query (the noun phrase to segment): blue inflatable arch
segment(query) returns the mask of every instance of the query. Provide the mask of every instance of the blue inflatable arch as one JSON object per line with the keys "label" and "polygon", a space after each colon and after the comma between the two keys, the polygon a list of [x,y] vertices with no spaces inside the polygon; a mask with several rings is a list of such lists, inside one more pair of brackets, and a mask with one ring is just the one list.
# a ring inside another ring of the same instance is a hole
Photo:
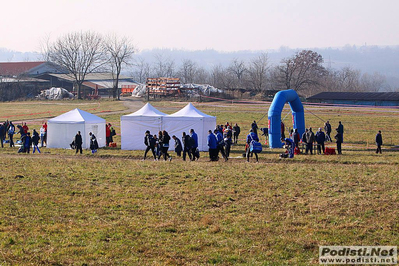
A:
{"label": "blue inflatable arch", "polygon": [[305,130],[305,126],[304,109],[302,104],[297,93],[293,90],[283,90],[285,91],[280,91],[276,94],[270,107],[268,113],[268,122],[269,144],[270,148],[282,148],[281,133],[281,114],[284,107],[285,103],[289,102],[292,112],[293,129],[298,129],[298,132],[301,136]]}

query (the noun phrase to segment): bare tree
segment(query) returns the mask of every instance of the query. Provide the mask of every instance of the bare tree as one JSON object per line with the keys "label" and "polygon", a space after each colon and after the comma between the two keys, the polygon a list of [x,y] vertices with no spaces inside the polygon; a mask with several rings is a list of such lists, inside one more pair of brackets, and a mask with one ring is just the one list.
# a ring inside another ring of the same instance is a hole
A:
{"label": "bare tree", "polygon": [[183,60],[182,64],[179,69],[178,74],[184,83],[193,83],[197,74],[197,64],[193,61],[188,59],[184,59],[186,60]]}
{"label": "bare tree", "polygon": [[75,33],[70,33],[58,39],[53,43],[48,46],[46,58],[50,61],[68,70],[70,74],[74,79],[77,86],[77,94],[79,99],[81,99],[81,93],[82,85],[85,79],[86,75],[95,71],[106,63],[102,37],[98,34],[91,32],[73,32]]}
{"label": "bare tree", "polygon": [[104,43],[109,63],[113,77],[113,87],[112,92],[114,100],[116,98],[120,99],[119,86],[119,77],[123,66],[129,65],[133,56],[135,52],[135,47],[131,43],[129,39],[125,37],[118,37],[115,35],[111,35],[106,38]]}
{"label": "bare tree", "polygon": [[175,66],[174,61],[168,58],[164,58],[166,57],[162,54],[157,54],[156,53],[155,58],[154,72],[157,77],[172,77],[174,76]]}
{"label": "bare tree", "polygon": [[243,81],[244,75],[247,70],[247,68],[244,61],[236,58],[231,62],[227,70],[236,77],[238,87],[242,87],[243,85]]}
{"label": "bare tree", "polygon": [[377,72],[376,72],[371,75],[367,73],[363,74],[360,80],[361,84],[361,88],[363,91],[372,92],[376,92],[380,91],[384,89],[386,85],[386,77]]}
{"label": "bare tree", "polygon": [[210,82],[209,79],[209,71],[202,67],[198,67],[196,73],[195,77],[193,82],[196,83],[205,84]]}
{"label": "bare tree", "polygon": [[265,53],[263,53],[258,56],[257,57],[250,61],[248,69],[249,81],[249,82],[254,90],[259,92],[260,91],[264,89],[265,89],[265,85],[267,80],[267,73],[269,68],[268,63],[269,65],[268,55]]}
{"label": "bare tree", "polygon": [[339,91],[355,91],[353,92],[361,91],[360,81],[361,73],[359,70],[355,70],[350,67],[344,67],[339,71],[337,76],[338,80],[337,79]]}
{"label": "bare tree", "polygon": [[311,86],[318,85],[321,77],[327,73],[324,67],[322,66],[323,60],[322,56],[316,52],[309,50],[303,50],[292,57],[283,60],[282,63],[283,63],[280,67],[281,76],[281,80],[284,85],[286,89],[293,89],[297,91],[305,89],[306,86]]}
{"label": "bare tree", "polygon": [[134,66],[133,69],[134,69],[132,74],[136,81],[137,81],[140,83],[145,83],[147,78],[150,77],[151,77],[151,67],[149,63],[145,61],[145,59],[140,57],[138,58],[136,58],[134,63],[133,66]]}

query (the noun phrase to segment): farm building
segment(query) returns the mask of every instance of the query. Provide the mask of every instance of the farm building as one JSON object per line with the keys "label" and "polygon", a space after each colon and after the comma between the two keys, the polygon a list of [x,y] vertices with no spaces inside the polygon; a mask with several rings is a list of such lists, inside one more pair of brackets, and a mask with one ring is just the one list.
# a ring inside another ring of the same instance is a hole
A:
{"label": "farm building", "polygon": [[23,76],[32,77],[36,77],[45,73],[67,73],[62,67],[50,62],[40,61],[35,62],[0,62],[0,76],[5,77],[19,77]]}
{"label": "farm building", "polygon": [[307,98],[307,101],[312,102],[318,103],[337,104],[365,105],[378,106],[399,106],[399,92],[323,92]]}
{"label": "farm building", "polygon": [[[87,74],[83,83],[83,95],[93,95],[97,89],[98,91],[98,95],[103,96],[109,96],[114,83],[114,79],[111,73],[90,73]],[[73,92],[74,84],[74,79],[71,75],[63,74],[56,74],[48,73],[39,76],[41,79],[48,80],[51,87],[61,87],[66,89]],[[123,76],[119,76],[118,87],[121,88],[128,86],[136,86],[139,84],[132,79],[133,78]]]}

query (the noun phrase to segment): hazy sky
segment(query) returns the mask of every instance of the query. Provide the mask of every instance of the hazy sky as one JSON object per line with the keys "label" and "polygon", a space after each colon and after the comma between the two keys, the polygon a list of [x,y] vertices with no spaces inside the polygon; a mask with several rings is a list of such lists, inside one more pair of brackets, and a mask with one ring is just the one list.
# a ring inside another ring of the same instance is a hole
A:
{"label": "hazy sky", "polygon": [[112,33],[129,37],[140,50],[155,48],[173,48],[189,50],[215,49],[221,51],[254,50],[276,49],[282,46],[287,46],[291,48],[340,47],[347,45],[399,45],[399,0],[226,0],[61,0],[2,0],[0,16],[0,47],[23,52],[32,51],[40,51],[41,42],[48,36],[53,40],[69,32],[89,30],[105,34]]}

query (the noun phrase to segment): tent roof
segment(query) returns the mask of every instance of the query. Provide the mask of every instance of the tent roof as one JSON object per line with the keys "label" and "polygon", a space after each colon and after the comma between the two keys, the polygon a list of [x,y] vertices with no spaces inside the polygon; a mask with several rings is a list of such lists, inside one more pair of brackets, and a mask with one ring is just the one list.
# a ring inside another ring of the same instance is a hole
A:
{"label": "tent roof", "polygon": [[125,115],[125,117],[128,116],[152,116],[150,117],[157,116],[166,116],[166,114],[158,110],[149,103],[146,103],[142,108],[135,112],[127,115]]}
{"label": "tent roof", "polygon": [[190,103],[185,106],[185,107],[178,111],[170,115],[170,116],[177,117],[215,117],[206,114],[200,111],[191,104],[193,103]]}
{"label": "tent roof", "polygon": [[73,110],[72,110],[54,118],[48,120],[48,122],[55,123],[76,123],[80,122],[82,123],[86,122],[91,123],[105,123],[105,119],[99,117],[95,115],[82,110],[81,110],[77,108]]}

